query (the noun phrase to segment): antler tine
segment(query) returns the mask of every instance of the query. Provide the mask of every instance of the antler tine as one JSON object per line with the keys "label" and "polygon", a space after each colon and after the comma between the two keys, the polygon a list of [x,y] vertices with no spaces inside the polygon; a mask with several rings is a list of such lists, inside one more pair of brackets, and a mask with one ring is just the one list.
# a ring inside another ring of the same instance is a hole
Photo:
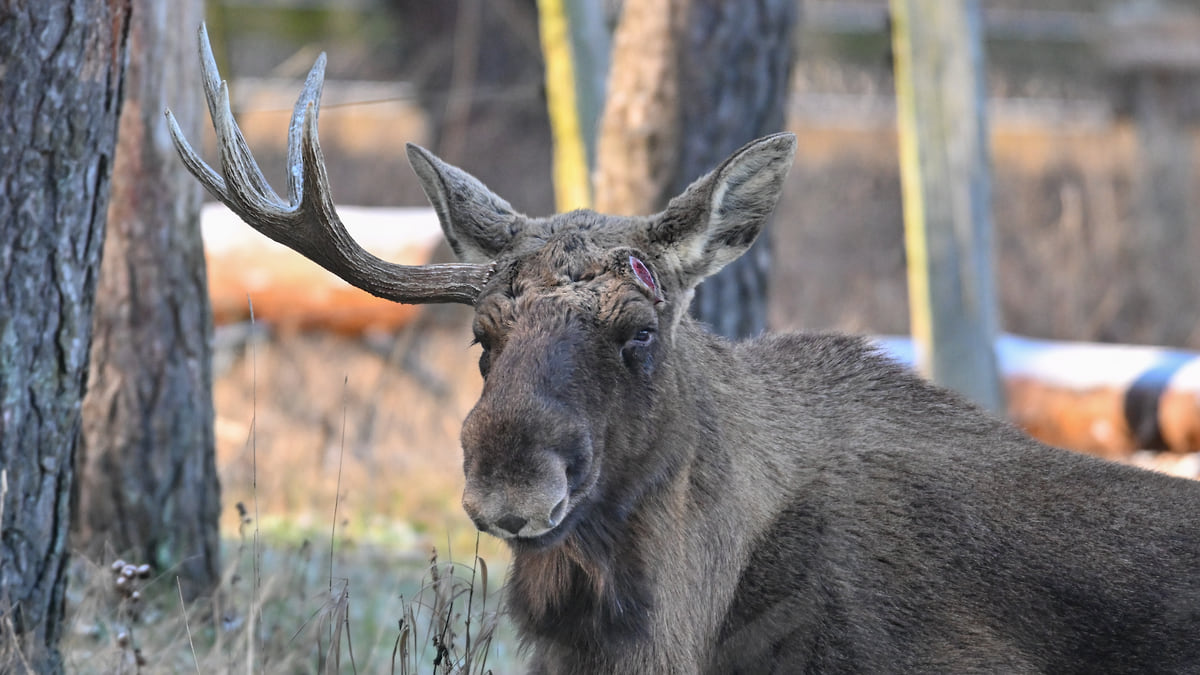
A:
{"label": "antler tine", "polygon": [[[247,183],[237,182],[229,186],[233,191],[227,196],[241,200],[250,191],[279,204],[283,203],[272,189],[251,153],[248,145],[233,117],[227,84],[221,79],[207,32],[206,25],[202,23],[198,33],[203,88],[210,115],[218,132],[218,139],[228,138],[238,171],[248,179]],[[222,157],[223,169],[227,161]]]}
{"label": "antler tine", "polygon": [[232,114],[227,84],[220,79],[204,25],[199,29],[199,46],[206,99],[216,134],[221,167],[220,174],[203,161],[187,141],[169,109],[166,113],[169,131],[186,168],[216,197],[256,230],[303,255],[357,287],[379,297],[403,303],[430,303],[449,302],[474,304],[494,265],[454,264],[407,266],[387,262],[367,252],[352,238],[336,213],[317,135],[318,107],[323,84],[325,57],[322,53],[311,70],[294,109],[288,132],[288,201],[284,201],[270,186],[254,158]]}
{"label": "antler tine", "polygon": [[[289,197],[296,203],[301,196],[300,191],[303,186],[303,175],[304,157],[302,153],[302,143],[308,134],[306,120],[311,117],[313,128],[311,132],[314,144],[316,144],[319,113],[319,103],[322,95],[326,57],[325,53],[321,51],[305,80],[304,87],[295,105],[289,125],[288,140],[288,167]],[[318,156],[315,161],[319,162],[323,174],[324,162],[318,150]]]}

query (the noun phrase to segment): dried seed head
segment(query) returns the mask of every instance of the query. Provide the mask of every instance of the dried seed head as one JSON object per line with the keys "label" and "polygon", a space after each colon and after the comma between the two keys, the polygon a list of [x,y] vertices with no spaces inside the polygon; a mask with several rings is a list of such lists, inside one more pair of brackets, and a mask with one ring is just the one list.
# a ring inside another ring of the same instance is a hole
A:
{"label": "dried seed head", "polygon": [[115,581],[115,585],[120,589],[124,589],[128,584],[129,578],[123,575],[118,577]]}
{"label": "dried seed head", "polygon": [[122,648],[126,648],[129,643],[129,634],[123,631],[117,634],[116,641],[118,646]]}
{"label": "dried seed head", "polygon": [[127,564],[123,559],[118,559],[112,563],[111,568],[115,574],[119,574],[122,570]]}
{"label": "dried seed head", "polygon": [[133,590],[129,596],[129,601],[136,603],[140,601],[141,595],[139,590]]}
{"label": "dried seed head", "polygon": [[137,567],[131,564],[128,564],[123,567],[121,571],[121,575],[125,577],[132,578],[136,576],[137,572]]}
{"label": "dried seed head", "polygon": [[136,568],[136,572],[138,577],[145,579],[150,577],[151,571],[151,566],[148,564],[142,564]]}

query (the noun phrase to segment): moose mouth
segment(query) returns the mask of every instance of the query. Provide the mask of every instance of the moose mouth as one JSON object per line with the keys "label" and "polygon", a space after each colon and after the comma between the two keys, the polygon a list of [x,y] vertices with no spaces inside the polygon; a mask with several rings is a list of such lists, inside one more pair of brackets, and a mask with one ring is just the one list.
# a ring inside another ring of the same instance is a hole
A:
{"label": "moose mouth", "polygon": [[553,517],[556,524],[544,531],[528,534],[509,535],[503,539],[516,551],[539,551],[549,549],[558,545],[573,532],[587,510],[586,503],[572,503],[575,495],[570,495],[556,507]]}

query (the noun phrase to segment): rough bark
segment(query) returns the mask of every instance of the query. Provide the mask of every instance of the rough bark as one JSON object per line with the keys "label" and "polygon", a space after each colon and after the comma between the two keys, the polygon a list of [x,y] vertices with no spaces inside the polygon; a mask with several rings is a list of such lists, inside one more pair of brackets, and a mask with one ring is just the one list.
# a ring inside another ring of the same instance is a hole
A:
{"label": "rough bark", "polygon": [[[797,3],[790,0],[765,0],[753,3],[731,3],[718,0],[651,0],[626,4],[614,40],[612,68],[599,144],[596,195],[597,210],[627,214],[652,213],[746,142],[783,129],[793,54],[793,36],[798,17]],[[692,309],[694,315],[727,337],[747,337],[765,330],[770,240],[763,236],[749,252],[698,287]]]}
{"label": "rough bark", "polygon": [[182,165],[164,128],[163,109],[169,105],[189,135],[199,137],[204,108],[193,36],[204,15],[198,0],[134,0],[129,39],[129,59],[109,207],[107,236],[96,299],[88,392],[83,405],[83,444],[78,463],[79,498],[74,521],[76,547],[97,562],[109,562],[117,555],[178,574],[188,599],[211,589],[219,578],[218,549],[219,488],[215,463],[210,363],[211,318],[200,229],[201,188]]}
{"label": "rough bark", "polygon": [[678,92],[680,76],[676,56],[684,28],[688,0],[646,0],[626,4],[614,35],[610,75],[597,145],[597,167],[594,179],[594,202],[597,211],[622,215],[648,214],[661,209],[669,198],[668,190],[678,160],[681,111]]}
{"label": "rough bark", "polygon": [[10,0],[0,5],[0,173],[0,425],[0,672],[55,672],[63,669],[57,647],[62,629],[70,500],[92,326],[92,301],[99,266],[121,90],[130,6],[125,0]]}

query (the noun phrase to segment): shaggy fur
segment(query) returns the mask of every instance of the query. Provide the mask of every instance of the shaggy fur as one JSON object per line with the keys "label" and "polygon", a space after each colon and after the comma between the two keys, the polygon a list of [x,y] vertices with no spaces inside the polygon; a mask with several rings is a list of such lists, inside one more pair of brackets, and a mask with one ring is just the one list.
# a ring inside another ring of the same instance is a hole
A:
{"label": "shaggy fur", "polygon": [[[467,261],[495,260],[495,272],[476,305],[475,335],[484,348],[482,397],[463,425],[465,507],[480,528],[509,540],[514,556],[507,598],[537,673],[1083,673],[1200,672],[1200,485],[1043,446],[963,400],[912,375],[856,337],[786,335],[733,344],[708,334],[685,316],[693,287],[750,246],[777,198],[795,146],[791,135],[777,135],[748,145],[653,218],[616,218],[583,211],[541,219],[527,219],[462,172],[415,147],[410,153],[454,247]],[[646,262],[653,285],[631,266],[630,257]]]}

